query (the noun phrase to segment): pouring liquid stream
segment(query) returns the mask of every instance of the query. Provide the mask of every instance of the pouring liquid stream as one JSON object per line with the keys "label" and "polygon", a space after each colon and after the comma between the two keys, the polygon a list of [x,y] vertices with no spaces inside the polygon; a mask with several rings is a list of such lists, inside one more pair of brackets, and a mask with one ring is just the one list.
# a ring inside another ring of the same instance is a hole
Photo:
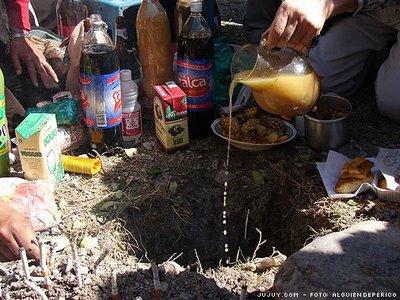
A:
{"label": "pouring liquid stream", "polygon": [[[252,74],[252,71],[245,71],[235,74],[232,80],[229,91],[229,119],[228,142],[225,169],[225,177],[223,197],[223,222],[224,248],[226,255],[229,251],[227,221],[227,211],[228,185],[231,143],[232,119],[233,96],[235,88],[240,83],[245,85],[252,89],[253,95],[256,101],[261,108],[272,113],[290,116],[300,115],[305,113],[312,108],[319,93],[319,81],[317,76],[313,71],[307,74],[297,75],[282,74],[268,77]],[[225,262],[229,264],[229,256]]]}

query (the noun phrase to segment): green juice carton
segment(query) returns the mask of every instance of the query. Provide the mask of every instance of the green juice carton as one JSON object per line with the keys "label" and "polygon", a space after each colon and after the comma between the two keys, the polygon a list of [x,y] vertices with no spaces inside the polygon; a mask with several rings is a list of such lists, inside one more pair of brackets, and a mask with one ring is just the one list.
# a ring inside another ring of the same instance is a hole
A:
{"label": "green juice carton", "polygon": [[21,162],[25,178],[29,180],[48,180],[52,182],[57,183],[62,180],[64,173],[61,157],[61,150],[57,136],[58,132],[57,127],[56,118],[54,114],[37,113],[30,113],[16,129],[16,135]]}

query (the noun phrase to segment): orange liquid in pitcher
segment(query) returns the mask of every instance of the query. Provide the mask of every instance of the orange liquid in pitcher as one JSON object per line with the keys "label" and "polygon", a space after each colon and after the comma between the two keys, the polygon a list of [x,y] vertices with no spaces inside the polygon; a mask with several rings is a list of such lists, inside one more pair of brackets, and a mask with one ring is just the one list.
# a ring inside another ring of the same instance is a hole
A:
{"label": "orange liquid in pitcher", "polygon": [[313,106],[319,94],[320,90],[318,77],[314,72],[304,75],[284,75],[273,77],[265,77],[249,76],[251,72],[249,70],[235,75],[232,82],[230,92],[230,98],[232,95],[235,87],[238,83],[242,83],[252,89],[253,95],[259,106],[265,110],[273,114],[290,116],[301,115],[309,111]]}

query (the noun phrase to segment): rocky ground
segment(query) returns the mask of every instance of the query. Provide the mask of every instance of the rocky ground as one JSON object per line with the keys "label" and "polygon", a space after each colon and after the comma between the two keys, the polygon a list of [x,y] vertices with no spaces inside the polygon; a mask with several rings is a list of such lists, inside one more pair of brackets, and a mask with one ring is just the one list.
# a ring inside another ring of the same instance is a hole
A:
{"label": "rocky ground", "polygon": [[[400,224],[400,210],[396,204],[379,201],[373,193],[366,193],[352,200],[334,201],[328,200],[314,162],[325,160],[327,153],[312,151],[300,136],[289,144],[263,153],[250,153],[232,149],[228,178],[229,182],[227,215],[228,219],[228,234],[226,239],[222,233],[222,207],[225,157],[227,149],[226,144],[213,136],[192,142],[189,149],[171,154],[164,153],[155,138],[151,123],[146,123],[146,132],[136,150],[127,152],[120,148],[103,157],[103,172],[93,177],[67,175],[54,193],[62,215],[59,225],[41,234],[54,251],[51,276],[52,284],[48,290],[42,282],[36,283],[51,299],[106,299],[112,295],[111,277],[114,270],[120,295],[124,299],[152,299],[154,294],[153,274],[150,269],[150,261],[160,264],[159,277],[164,299],[233,299],[238,297],[243,286],[253,295],[267,290],[272,286],[277,267],[283,258],[275,249],[289,256],[317,237],[346,228],[363,220],[374,219],[387,221],[393,224]],[[353,140],[342,152],[351,155],[376,153],[378,147],[400,148],[399,126],[379,116],[373,96],[373,74],[352,100],[356,109],[352,120]],[[12,299],[40,299],[39,294],[24,283],[21,262],[0,264],[0,284],[3,294]],[[224,35],[234,43],[241,44],[244,40],[241,24],[246,1],[219,0],[224,22]],[[83,286],[78,286],[76,269],[69,244],[77,245]],[[40,277],[40,269],[32,265],[32,274]],[[272,256],[278,259],[260,261],[255,258]],[[229,245],[230,253],[224,254],[224,243]],[[107,255],[95,268],[96,263],[102,255]]]}

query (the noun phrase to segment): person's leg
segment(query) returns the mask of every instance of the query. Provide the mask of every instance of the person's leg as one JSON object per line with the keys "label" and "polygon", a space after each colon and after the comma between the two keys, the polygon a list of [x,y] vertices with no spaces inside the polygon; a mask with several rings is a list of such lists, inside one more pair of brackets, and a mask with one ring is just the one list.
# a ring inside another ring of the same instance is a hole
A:
{"label": "person's leg", "polygon": [[398,33],[397,38],[397,42],[392,48],[390,52],[389,58],[383,63],[379,70],[375,86],[377,104],[381,114],[393,120],[393,121],[400,122],[400,95],[398,86],[400,85],[400,33]]}
{"label": "person's leg", "polygon": [[323,93],[334,92],[346,96],[353,94],[360,86],[366,74],[365,69],[366,64],[371,54],[371,51],[380,50],[387,46],[389,40],[395,36],[396,32],[392,27],[386,25],[367,15],[360,14],[340,20],[330,28],[318,40],[315,46],[310,50],[310,57],[311,63],[318,75],[322,78],[321,83]]}
{"label": "person's leg", "polygon": [[247,0],[247,6],[246,15],[244,20],[244,24],[247,37],[248,41],[255,44],[259,43],[261,36],[269,27],[274,19],[276,13],[279,7],[282,2],[281,0]]}

